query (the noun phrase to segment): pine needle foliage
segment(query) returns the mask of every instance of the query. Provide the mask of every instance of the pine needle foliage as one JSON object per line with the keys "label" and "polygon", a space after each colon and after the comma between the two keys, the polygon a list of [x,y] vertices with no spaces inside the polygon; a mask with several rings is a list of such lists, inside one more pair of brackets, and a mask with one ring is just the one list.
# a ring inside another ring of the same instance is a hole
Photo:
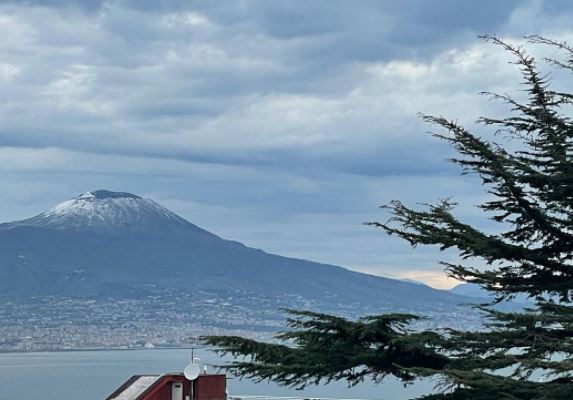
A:
{"label": "pine needle foliage", "polygon": [[330,315],[306,311],[287,310],[290,316],[287,320],[287,325],[292,329],[279,334],[276,338],[292,345],[262,343],[239,337],[205,337],[206,344],[218,346],[222,355],[249,356],[249,360],[236,362],[226,367],[231,373],[260,381],[268,379],[287,385],[302,388],[310,383],[318,384],[321,380],[327,382],[344,379],[353,384],[360,383],[366,376],[378,381],[391,374],[407,382],[413,380],[417,376],[408,369],[418,367],[437,369],[445,367],[448,358],[437,353],[424,343],[439,340],[439,336],[431,332],[414,333],[407,330],[407,325],[421,317],[405,314],[392,314],[365,317],[354,321]]}
{"label": "pine needle foliage", "polygon": [[[519,294],[529,296],[535,304],[519,312],[501,312],[490,303],[478,306],[488,322],[482,331],[450,330],[414,332],[409,327],[419,316],[394,314],[367,317],[354,321],[329,315],[290,310],[289,330],[277,336],[285,344],[268,344],[237,337],[205,337],[205,342],[235,356],[246,356],[245,360],[226,366],[236,375],[273,380],[282,384],[303,387],[308,384],[343,379],[354,385],[369,376],[377,381],[391,375],[407,383],[418,377],[439,377],[439,390],[423,398],[432,400],[541,399],[573,399],[573,123],[564,111],[573,101],[573,94],[553,90],[550,76],[539,72],[537,61],[522,47],[514,45],[494,36],[484,36],[483,39],[509,52],[520,71],[527,98],[521,102],[506,94],[483,93],[510,106],[511,114],[504,118],[481,117],[478,122],[485,128],[493,128],[502,143],[493,142],[444,117],[421,115],[425,121],[438,127],[442,132],[433,135],[451,144],[457,155],[450,161],[460,166],[465,174],[476,174],[489,195],[488,200],[478,206],[499,228],[497,233],[488,233],[461,221],[455,214],[455,203],[448,199],[414,209],[397,200],[383,207],[392,215],[387,223],[368,223],[415,246],[426,245],[458,250],[460,263],[443,263],[446,274],[461,281],[474,283],[496,294],[496,302],[512,298]],[[573,48],[567,44],[538,36],[529,36],[529,43],[550,46],[565,53],[563,60],[545,59],[550,65],[573,72]]]}

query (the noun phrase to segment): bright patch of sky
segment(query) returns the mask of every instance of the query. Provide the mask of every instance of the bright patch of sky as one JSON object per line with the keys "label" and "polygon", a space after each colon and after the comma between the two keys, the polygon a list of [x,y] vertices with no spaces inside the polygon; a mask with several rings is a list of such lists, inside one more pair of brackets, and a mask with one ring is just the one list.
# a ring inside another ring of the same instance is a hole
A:
{"label": "bright patch of sky", "polygon": [[[429,249],[411,249],[405,244],[361,223],[388,217],[376,207],[396,198],[412,204],[450,196],[460,203],[458,214],[468,221],[487,225],[473,206],[486,196],[472,177],[460,177],[456,168],[442,161],[450,155],[448,146],[431,138],[416,113],[445,115],[477,130],[473,123],[481,115],[502,115],[508,109],[476,94],[482,90],[519,94],[519,77],[503,52],[476,39],[477,34],[495,33],[518,43],[525,34],[542,34],[562,41],[572,37],[573,5],[566,1],[502,1],[461,2],[457,0],[381,2],[317,1],[92,1],[3,1],[0,5],[0,164],[0,221],[27,218],[81,193],[102,188],[133,193],[152,198],[196,224],[215,233],[275,253],[345,266],[372,274],[421,280],[437,287],[449,287],[437,260],[454,256]],[[556,82],[566,87],[568,77],[556,76]]]}

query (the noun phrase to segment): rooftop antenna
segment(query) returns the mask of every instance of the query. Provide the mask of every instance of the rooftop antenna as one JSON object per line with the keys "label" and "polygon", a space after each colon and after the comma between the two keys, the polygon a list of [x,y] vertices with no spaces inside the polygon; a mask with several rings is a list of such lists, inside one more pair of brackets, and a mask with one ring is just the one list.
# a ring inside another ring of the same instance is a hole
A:
{"label": "rooftop antenna", "polygon": [[191,381],[195,380],[199,375],[200,373],[200,368],[197,362],[199,361],[199,359],[194,357],[194,348],[191,348],[191,359],[190,363],[186,366],[184,370],[184,377]]}
{"label": "rooftop antenna", "polygon": [[194,358],[194,348],[191,348],[191,360],[189,364],[185,368],[183,373],[186,379],[191,381],[188,399],[193,400],[194,398],[194,381],[200,374],[200,369],[199,365],[195,361],[199,359]]}

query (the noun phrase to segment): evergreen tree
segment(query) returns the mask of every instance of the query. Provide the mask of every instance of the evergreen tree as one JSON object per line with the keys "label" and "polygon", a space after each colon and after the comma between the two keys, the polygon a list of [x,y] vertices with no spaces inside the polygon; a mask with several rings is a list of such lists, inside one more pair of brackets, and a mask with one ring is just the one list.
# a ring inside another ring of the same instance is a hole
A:
{"label": "evergreen tree", "polygon": [[[393,216],[388,223],[370,223],[389,234],[398,236],[413,245],[435,245],[443,249],[456,249],[462,257],[459,264],[443,263],[447,274],[461,281],[475,283],[496,294],[496,302],[524,293],[534,301],[534,306],[519,312],[501,312],[490,303],[478,306],[487,319],[484,329],[479,331],[462,331],[449,329],[433,332],[412,330],[409,325],[419,317],[413,315],[393,314],[366,317],[354,321],[329,315],[291,310],[287,325],[292,329],[277,336],[284,344],[262,343],[238,337],[206,337],[205,342],[218,348],[220,352],[247,357],[228,366],[233,374],[259,379],[270,379],[283,384],[303,387],[308,384],[343,379],[354,385],[369,376],[378,382],[390,374],[407,383],[418,377],[439,376],[441,384],[437,393],[423,397],[429,399],[573,399],[573,292],[573,122],[563,113],[573,100],[573,94],[552,90],[549,77],[540,73],[535,59],[521,47],[510,44],[496,37],[486,36],[485,40],[500,46],[510,53],[520,70],[528,97],[523,103],[507,95],[485,93],[511,106],[511,115],[505,118],[480,118],[481,124],[502,133],[496,138],[513,140],[511,149],[475,134],[456,123],[441,117],[423,116],[424,120],[446,130],[435,135],[451,144],[458,156],[451,160],[467,173],[477,173],[491,198],[478,207],[499,226],[498,233],[487,233],[458,219],[454,214],[455,203],[447,199],[423,208],[411,208],[399,201],[393,201],[386,207]],[[537,36],[527,37],[531,43],[550,45],[566,53],[565,61],[548,59],[553,66],[573,71],[573,49],[566,44]],[[536,379],[539,372],[545,373],[542,380]]]}

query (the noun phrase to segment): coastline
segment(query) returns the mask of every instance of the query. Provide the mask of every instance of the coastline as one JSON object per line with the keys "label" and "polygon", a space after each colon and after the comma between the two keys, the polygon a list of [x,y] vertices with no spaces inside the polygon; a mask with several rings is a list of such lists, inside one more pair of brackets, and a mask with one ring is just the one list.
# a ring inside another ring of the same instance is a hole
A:
{"label": "coastline", "polygon": [[159,346],[155,347],[140,347],[134,348],[116,347],[94,348],[63,349],[29,350],[31,351],[0,350],[0,354],[23,354],[46,353],[58,353],[81,352],[90,352],[113,351],[139,351],[146,350],[144,351],[165,350],[184,350],[199,349],[196,347],[188,346],[184,346],[164,347]]}

